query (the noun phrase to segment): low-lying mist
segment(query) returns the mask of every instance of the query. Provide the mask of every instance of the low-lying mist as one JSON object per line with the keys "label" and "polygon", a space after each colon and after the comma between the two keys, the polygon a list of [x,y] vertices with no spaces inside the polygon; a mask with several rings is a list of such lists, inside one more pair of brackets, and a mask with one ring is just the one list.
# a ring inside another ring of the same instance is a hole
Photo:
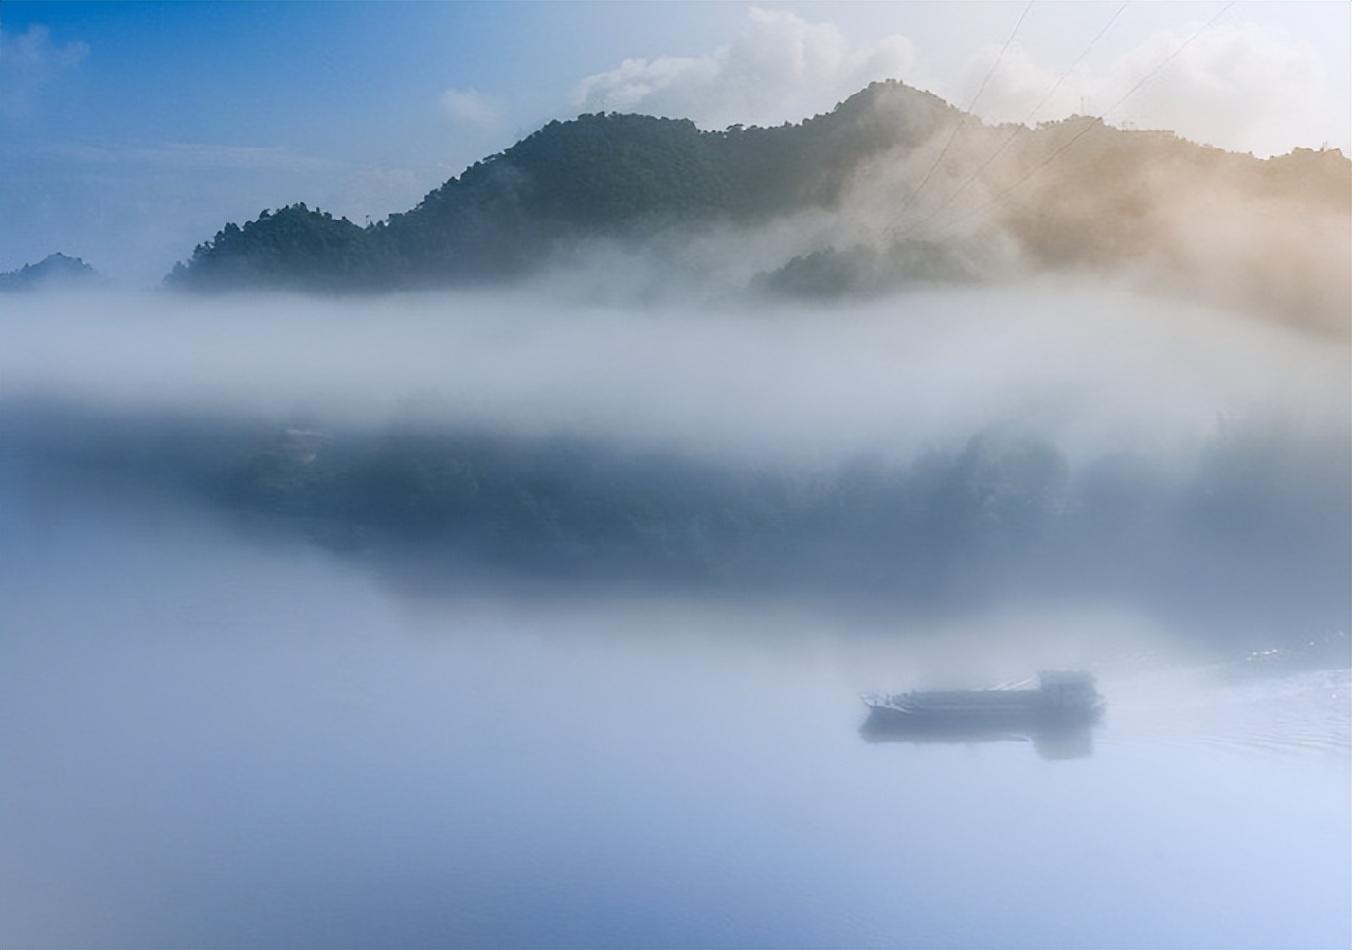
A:
{"label": "low-lying mist", "polygon": [[727,300],[657,308],[582,306],[531,293],[459,293],[338,299],[274,296],[199,298],[165,294],[32,297],[0,321],[0,395],[9,403],[33,396],[114,411],[187,413],[324,425],[454,427],[527,437],[556,436],[590,439],[626,449],[668,452],[723,464],[830,470],[862,456],[905,462],[928,448],[948,448],[992,427],[1050,439],[1076,460],[1121,451],[1147,453],[1169,466],[1190,464],[1199,448],[1226,425],[1277,424],[1316,436],[1346,426],[1349,361],[1345,346],[1232,313],[1073,283],[1051,281],[968,291],[936,290],[835,307],[738,306]]}
{"label": "low-lying mist", "polygon": [[36,297],[4,318],[0,370],[5,440],[23,491],[41,494],[54,482],[179,499],[365,557],[404,588],[425,592],[500,571],[571,585],[603,583],[842,600],[857,609],[980,610],[1003,603],[1123,604],[1180,618],[1209,634],[1267,642],[1275,634],[1346,628],[1349,587],[1349,357],[1339,342],[1239,314],[1062,281],[979,290],[915,292],[841,306],[753,306],[726,298],[680,307],[583,306],[538,292],[433,294],[334,299],[277,295],[201,298],[169,294]]}
{"label": "low-lying mist", "polygon": [[[656,596],[542,602],[516,587],[433,600],[393,597],[352,563],[298,543],[255,544],[199,513],[126,501],[102,505],[88,491],[65,507],[0,505],[0,730],[12,779],[1,789],[0,933],[15,946],[546,946],[613,945],[934,946],[941,933],[964,945],[1094,946],[1130,894],[1122,947],[1347,945],[1347,675],[1322,668],[1267,678],[1231,646],[1228,664],[1191,658],[1171,629],[1125,610],[1002,611],[924,623],[860,620],[775,599]],[[1107,723],[1068,754],[1031,741],[900,744],[862,741],[859,690],[1007,682],[1042,664],[1091,666],[1110,701]],[[1094,856],[1093,887],[1085,887],[1084,853]]]}
{"label": "low-lying mist", "polygon": [[[1080,283],[889,295],[861,305],[750,305],[712,292],[703,306],[585,306],[545,291],[363,297],[117,295],[26,297],[0,315],[0,741],[10,774],[0,797],[0,941],[17,945],[722,946],[1093,946],[1107,939],[1120,946],[1347,945],[1347,652],[1352,579],[1347,351],[1340,343],[1263,320]],[[1106,701],[1103,721],[1070,730],[981,728],[939,738],[870,733],[860,692],[1017,684],[1042,667],[1091,670]]]}

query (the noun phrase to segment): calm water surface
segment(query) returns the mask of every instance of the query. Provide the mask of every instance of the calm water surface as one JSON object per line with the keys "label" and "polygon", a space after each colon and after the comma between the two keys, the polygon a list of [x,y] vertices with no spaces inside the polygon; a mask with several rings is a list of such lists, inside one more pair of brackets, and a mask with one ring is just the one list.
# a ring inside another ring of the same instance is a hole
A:
{"label": "calm water surface", "polygon": [[1027,646],[977,625],[947,624],[941,633],[786,608],[625,596],[406,598],[378,578],[314,549],[245,539],[177,517],[127,512],[108,518],[26,504],[5,509],[0,567],[0,841],[0,944],[7,946],[880,946],[1347,947],[1350,933],[1348,670],[1286,669],[1257,673],[1245,663],[1165,658],[1156,641],[1138,651],[1076,619],[1066,637],[1099,672],[1109,714],[1085,747],[1059,757],[1029,742],[871,743],[861,739],[859,691],[937,681],[989,653],[992,675],[1058,657],[1055,643]]}

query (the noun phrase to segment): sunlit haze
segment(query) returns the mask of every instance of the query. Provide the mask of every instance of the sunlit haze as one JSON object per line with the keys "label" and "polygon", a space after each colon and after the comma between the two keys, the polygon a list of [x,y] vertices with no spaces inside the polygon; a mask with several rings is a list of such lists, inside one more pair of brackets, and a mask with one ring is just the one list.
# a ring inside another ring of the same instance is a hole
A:
{"label": "sunlit haze", "polygon": [[1332,3],[142,3],[6,3],[0,14],[0,948],[237,948],[1345,948],[1352,944],[1352,228],[1348,5]]}

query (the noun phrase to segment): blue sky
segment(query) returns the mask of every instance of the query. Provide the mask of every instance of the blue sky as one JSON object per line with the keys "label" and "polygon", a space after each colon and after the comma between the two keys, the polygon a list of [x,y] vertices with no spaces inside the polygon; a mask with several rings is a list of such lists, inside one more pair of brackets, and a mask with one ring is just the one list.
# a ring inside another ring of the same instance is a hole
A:
{"label": "blue sky", "polygon": [[[603,109],[686,115],[703,125],[794,120],[826,109],[873,78],[901,78],[965,105],[1024,7],[1021,3],[776,4],[28,3],[6,1],[0,17],[0,271],[63,249],[130,283],[151,283],[227,220],[250,218],[263,208],[301,199],[362,220],[402,209],[477,158],[505,147],[550,118]],[[1263,154],[1328,143],[1349,150],[1349,6],[1339,3],[1243,3],[1232,8],[1110,120],[1172,128],[1199,140]],[[1218,2],[1131,3],[1036,119],[1102,109],[1225,5]],[[976,111],[991,119],[1020,119],[1116,11],[1119,4],[1035,2]]]}

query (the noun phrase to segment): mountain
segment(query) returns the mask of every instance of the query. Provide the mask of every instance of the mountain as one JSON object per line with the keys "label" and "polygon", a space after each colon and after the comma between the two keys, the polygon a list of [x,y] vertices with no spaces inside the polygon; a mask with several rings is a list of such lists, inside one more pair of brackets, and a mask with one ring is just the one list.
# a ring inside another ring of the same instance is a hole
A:
{"label": "mountain", "polygon": [[670,226],[722,222],[753,224],[799,209],[832,204],[861,157],[898,146],[913,148],[960,114],[935,96],[896,83],[877,85],[841,104],[833,112],[790,126],[701,132],[693,122],[636,115],[588,114],[566,122],[554,121],[503,152],[484,159],[428,194],[416,208],[364,229],[298,203],[243,225],[228,225],[171,274],[169,283],[194,287],[261,285],[298,287],[438,284],[497,279],[534,270],[557,243],[580,237],[630,238]]}
{"label": "mountain", "polygon": [[58,252],[52,254],[35,264],[27,264],[16,270],[0,274],[0,291],[21,291],[41,289],[57,289],[92,288],[106,283],[106,278],[80,258],[68,256]]}
{"label": "mountain", "polygon": [[[658,248],[668,261],[681,243],[725,236],[763,265],[754,286],[774,292],[825,294],[886,290],[918,280],[981,280],[1048,271],[1128,272],[1152,288],[1342,325],[1350,303],[1345,263],[1352,254],[1345,223],[1352,212],[1352,165],[1338,150],[1301,150],[1266,160],[1192,143],[1167,132],[1118,129],[1084,116],[1034,126],[986,125],[933,95],[896,82],[875,83],[823,115],[778,127],[702,131],[688,120],[597,113],[553,122],[432,191],[413,209],[364,228],[300,203],[267,213],[241,227],[229,223],[167,277],[169,285],[194,289],[271,288],[335,290],[428,287],[500,282],[575,262],[579,247]],[[763,235],[784,224],[770,247]]]}

